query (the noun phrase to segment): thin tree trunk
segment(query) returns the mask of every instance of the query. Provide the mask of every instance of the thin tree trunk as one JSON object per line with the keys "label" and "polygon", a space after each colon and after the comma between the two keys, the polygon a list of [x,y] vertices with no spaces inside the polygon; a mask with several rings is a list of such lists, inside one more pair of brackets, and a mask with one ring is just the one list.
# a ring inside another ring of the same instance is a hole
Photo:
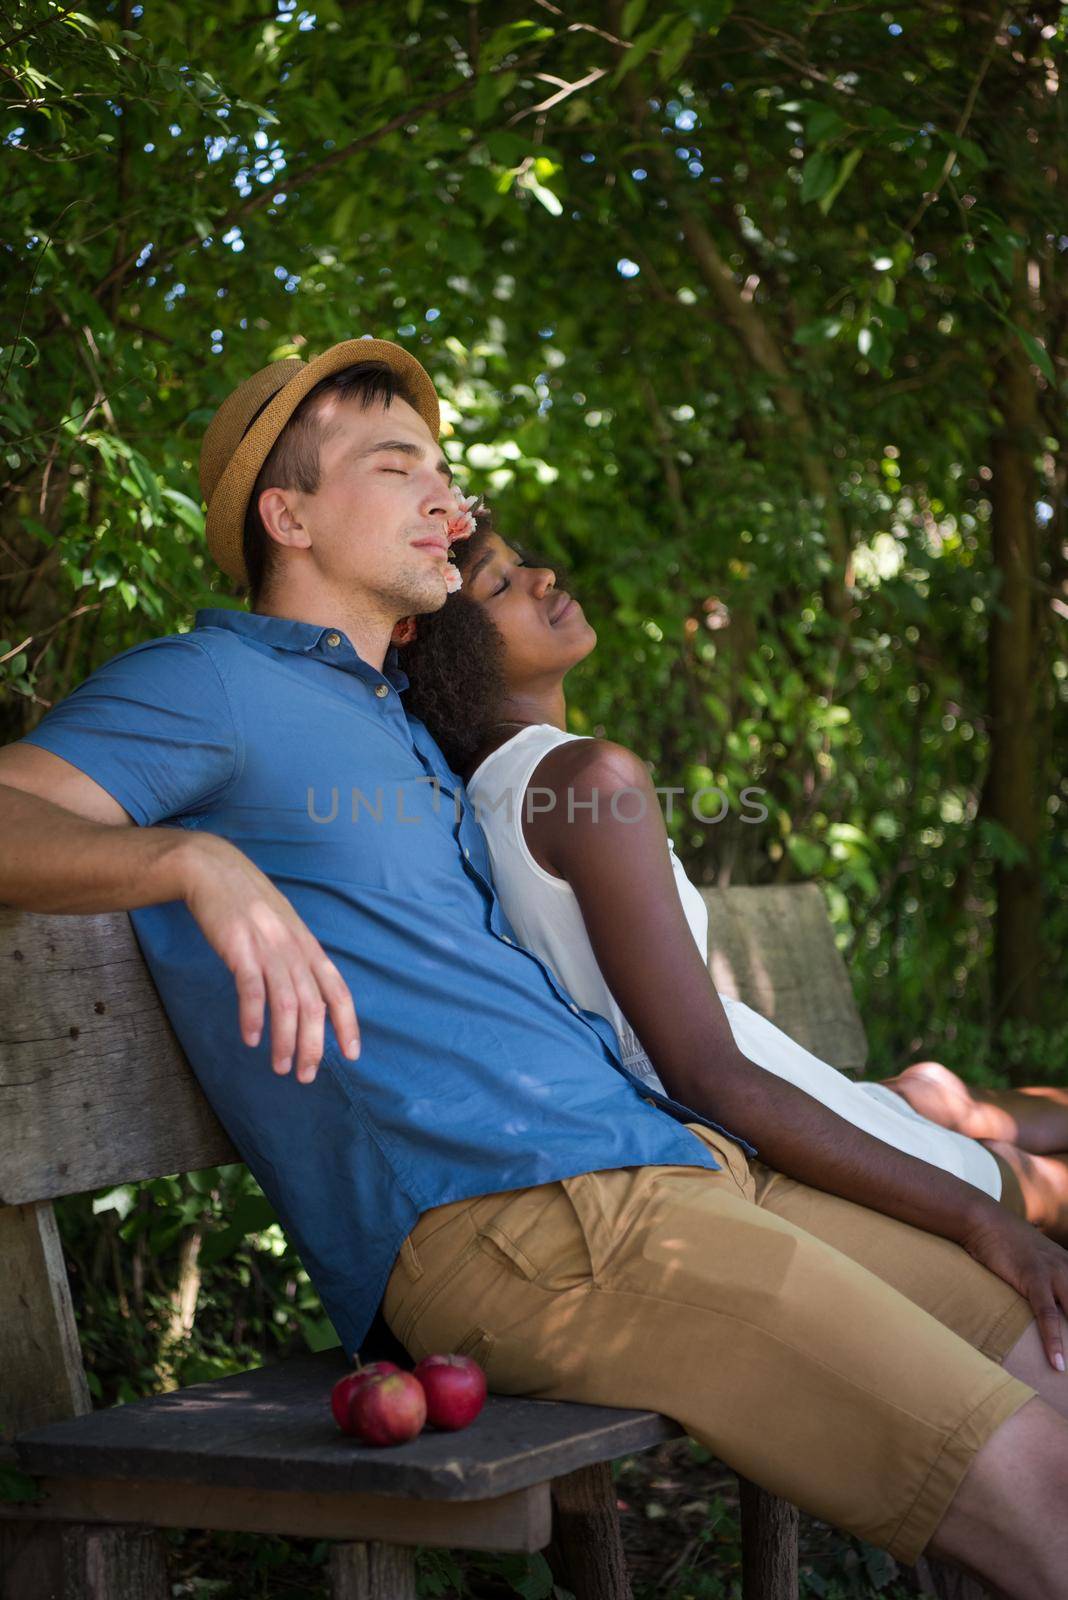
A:
{"label": "thin tree trunk", "polygon": [[[989,633],[988,701],[990,724],[990,769],[985,791],[986,815],[1010,832],[1027,853],[1027,859],[1015,864],[999,863],[996,871],[997,911],[995,930],[995,1008],[998,1019],[1035,1020],[1041,964],[1042,894],[1037,859],[1042,828],[1035,707],[1037,624],[1036,610],[1037,542],[1033,508],[1036,497],[1034,462],[1037,423],[1034,385],[1025,353],[1013,339],[997,367],[997,387],[1003,421],[992,442],[992,556],[1000,581]],[[1009,1064],[1024,1070],[1023,1061]]]}

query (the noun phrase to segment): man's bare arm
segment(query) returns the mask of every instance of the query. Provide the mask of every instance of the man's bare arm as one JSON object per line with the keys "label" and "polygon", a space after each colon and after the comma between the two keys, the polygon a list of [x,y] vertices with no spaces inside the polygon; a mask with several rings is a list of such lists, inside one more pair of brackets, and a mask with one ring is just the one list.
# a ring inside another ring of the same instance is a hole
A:
{"label": "man's bare arm", "polygon": [[129,815],[103,788],[56,755],[29,745],[14,745],[0,749],[0,900],[23,910],[76,914],[129,909],[185,897],[181,882],[183,833],[173,828],[135,828]]}
{"label": "man's bare arm", "polygon": [[90,914],[182,900],[236,980],[241,1034],[247,1045],[256,1046],[262,1033],[265,1003],[269,1004],[274,1071],[288,1072],[296,1054],[299,1081],[312,1082],[322,1052],[327,1012],[344,1051],[353,1060],[359,1053],[359,1035],[352,997],[339,971],[272,881],[229,841],[208,833],[177,828],[133,826],[133,819],[107,791],[64,759],[27,743],[0,748],[0,902],[24,910],[43,913]]}

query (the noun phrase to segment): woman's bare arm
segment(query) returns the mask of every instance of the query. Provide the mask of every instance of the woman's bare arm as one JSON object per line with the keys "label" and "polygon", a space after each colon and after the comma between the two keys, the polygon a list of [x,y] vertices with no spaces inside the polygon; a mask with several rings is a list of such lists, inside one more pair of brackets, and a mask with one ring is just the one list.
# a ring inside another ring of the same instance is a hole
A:
{"label": "woman's bare arm", "polygon": [[676,885],[657,795],[644,764],[625,747],[584,739],[557,748],[537,768],[535,783],[554,792],[556,804],[533,818],[527,839],[542,861],[569,882],[578,900],[596,959],[613,995],[642,1042],[671,1097],[744,1137],[758,1148],[762,1160],[785,1175],[958,1242],[1032,1300],[1051,1362],[1062,1355],[1057,1302],[1068,1311],[1068,1254],[971,1185],[858,1129],[808,1094],[745,1057],[735,1043],[726,1014],[688,926]]}

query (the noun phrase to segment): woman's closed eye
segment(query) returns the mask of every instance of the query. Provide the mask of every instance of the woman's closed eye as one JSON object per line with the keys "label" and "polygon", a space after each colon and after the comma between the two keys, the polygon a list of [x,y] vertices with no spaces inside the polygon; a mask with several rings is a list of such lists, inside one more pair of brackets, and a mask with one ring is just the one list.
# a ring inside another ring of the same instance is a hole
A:
{"label": "woman's closed eye", "polygon": [[[502,579],[501,586],[493,591],[489,598],[492,598],[504,592],[510,585],[506,577]],[[522,568],[530,564],[524,560],[521,560],[515,563],[515,566]]]}

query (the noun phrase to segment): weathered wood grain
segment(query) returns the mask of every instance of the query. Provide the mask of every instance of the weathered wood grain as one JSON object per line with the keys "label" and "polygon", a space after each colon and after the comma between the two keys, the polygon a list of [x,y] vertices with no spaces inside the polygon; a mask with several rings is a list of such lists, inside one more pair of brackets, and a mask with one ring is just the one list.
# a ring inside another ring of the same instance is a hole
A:
{"label": "weathered wood grain", "polygon": [[171,1600],[171,1587],[168,1581],[165,1544],[160,1534],[152,1528],[70,1526],[63,1530],[63,1566],[64,1584],[62,1600]]}
{"label": "weathered wood grain", "polygon": [[11,1550],[34,1556],[19,1568],[26,1585],[9,1594],[0,1582],[0,1600],[41,1600],[29,1580],[48,1553],[48,1540],[61,1523],[128,1524],[132,1518],[155,1527],[191,1528],[346,1541],[379,1541],[397,1545],[531,1552],[545,1547],[551,1533],[550,1485],[544,1483],[479,1501],[439,1501],[396,1498],[380,1494],[308,1493],[296,1486],[284,1491],[221,1488],[212,1485],[66,1477],[38,1479],[43,1499],[30,1505],[0,1505],[0,1574],[9,1533],[13,1535]]}
{"label": "weathered wood grain", "polygon": [[22,1470],[51,1477],[71,1476],[185,1482],[277,1490],[298,1485],[306,1492],[350,1493],[364,1491],[429,1499],[463,1500],[503,1494],[682,1434],[680,1427],[657,1413],[493,1396],[476,1422],[460,1433],[427,1432],[387,1451],[362,1445],[338,1432],[328,1407],[332,1384],[348,1365],[337,1348],[285,1361],[26,1432],[15,1443]]}
{"label": "weathered wood grain", "polygon": [[844,962],[835,945],[822,891],[816,884],[701,889],[709,912],[709,968],[718,991],[744,1001],[812,1052],[839,1068],[863,1074],[867,1052],[865,1035]]}
{"label": "weathered wood grain", "polygon": [[5,1281],[0,1303],[0,1437],[6,1442],[28,1427],[87,1413],[91,1408],[62,1250],[52,1204],[0,1207],[0,1260],[4,1265]]}
{"label": "weathered wood grain", "polygon": [[620,1530],[615,1489],[609,1462],[601,1462],[560,1477],[552,1484],[553,1536],[548,1557],[554,1576],[580,1600],[631,1600],[632,1592]]}
{"label": "weathered wood grain", "polygon": [[797,1600],[799,1579],[798,1566],[798,1537],[799,1515],[796,1507],[739,1476],[742,1541],[742,1584],[743,1600]]}
{"label": "weathered wood grain", "polygon": [[376,1543],[354,1543],[335,1546],[330,1553],[329,1574],[331,1600],[416,1600],[414,1555],[410,1550]]}
{"label": "weathered wood grain", "polygon": [[0,908],[0,1202],[10,1205],[54,1198],[112,1184],[235,1162],[240,1158],[208,1105],[170,1027],[125,913],[79,916],[39,915]]}

